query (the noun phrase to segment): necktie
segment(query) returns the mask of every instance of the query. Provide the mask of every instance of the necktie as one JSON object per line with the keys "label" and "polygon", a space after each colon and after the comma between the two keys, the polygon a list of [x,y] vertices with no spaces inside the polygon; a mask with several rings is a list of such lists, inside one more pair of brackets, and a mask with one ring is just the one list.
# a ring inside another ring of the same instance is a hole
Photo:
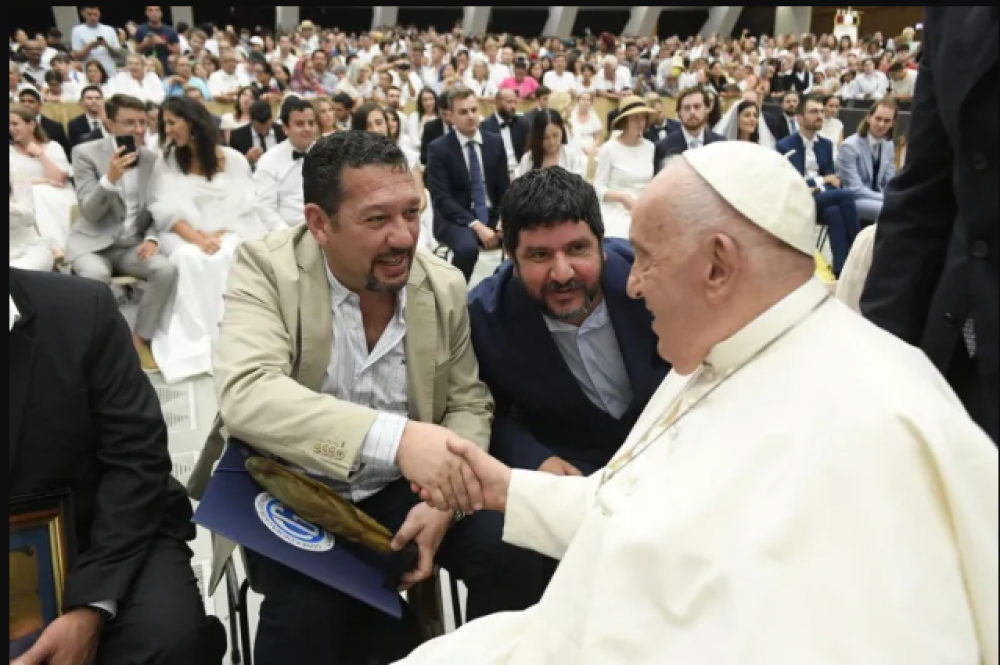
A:
{"label": "necktie", "polygon": [[266,143],[266,136],[262,134],[258,134],[258,135],[260,146],[259,146],[262,152],[266,152],[267,148]]}
{"label": "necktie", "polygon": [[293,151],[292,156],[293,156],[293,160],[297,160],[301,159],[305,157],[307,153],[303,151],[299,151],[295,150],[297,151]]}
{"label": "necktie", "polygon": [[701,140],[696,138],[697,139],[692,139],[689,144],[689,149],[695,149],[700,148],[702,144]]}
{"label": "necktie", "polygon": [[873,191],[878,192],[880,191],[880,178],[879,178],[881,163],[881,143],[877,143],[873,145]]}
{"label": "necktie", "polygon": [[96,120],[92,120],[92,130],[95,131],[99,131],[101,124],[100,126],[100,121]]}
{"label": "necktie", "polygon": [[790,118],[789,117],[789,122],[791,129],[791,133],[794,134],[798,133],[799,129],[797,123],[797,122],[794,117]]}
{"label": "necktie", "polygon": [[477,144],[473,141],[467,142],[467,149],[472,197],[472,208],[477,220],[484,224],[489,224],[489,215],[486,191],[483,173],[478,154],[475,148]]}
{"label": "necktie", "polygon": [[506,129],[510,128],[513,124],[513,120],[507,120],[509,121],[504,121],[500,122],[500,130]]}

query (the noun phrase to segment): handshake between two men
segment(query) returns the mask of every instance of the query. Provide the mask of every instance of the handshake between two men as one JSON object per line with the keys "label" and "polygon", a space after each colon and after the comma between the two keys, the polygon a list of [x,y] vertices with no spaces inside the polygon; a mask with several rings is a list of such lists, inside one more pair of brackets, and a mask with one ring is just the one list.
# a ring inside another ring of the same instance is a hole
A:
{"label": "handshake between two men", "polygon": [[469,441],[463,439],[450,430],[434,424],[410,421],[405,428],[397,455],[397,464],[413,490],[428,505],[440,511],[472,513],[484,510],[504,511],[511,469]]}

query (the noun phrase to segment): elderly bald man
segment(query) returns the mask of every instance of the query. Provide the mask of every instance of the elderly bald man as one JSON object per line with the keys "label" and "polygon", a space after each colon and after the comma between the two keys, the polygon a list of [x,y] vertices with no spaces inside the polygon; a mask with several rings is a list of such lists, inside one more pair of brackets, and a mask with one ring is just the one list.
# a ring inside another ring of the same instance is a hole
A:
{"label": "elderly bald man", "polygon": [[629,290],[653,312],[659,354],[674,366],[612,463],[591,477],[562,477],[507,468],[476,448],[455,444],[482,482],[488,508],[505,511],[505,540],[562,560],[541,602],[524,612],[488,616],[421,647],[404,664],[443,663],[576,665],[582,663],[756,665],[878,663],[937,665],[944,663],[997,663],[997,451],[987,436],[973,424],[948,386],[921,353],[873,326],[834,299],[812,276],[816,225],[813,198],[799,175],[780,154],[747,142],[726,142],[687,152],[649,185],[633,210],[632,232],[636,255]]}

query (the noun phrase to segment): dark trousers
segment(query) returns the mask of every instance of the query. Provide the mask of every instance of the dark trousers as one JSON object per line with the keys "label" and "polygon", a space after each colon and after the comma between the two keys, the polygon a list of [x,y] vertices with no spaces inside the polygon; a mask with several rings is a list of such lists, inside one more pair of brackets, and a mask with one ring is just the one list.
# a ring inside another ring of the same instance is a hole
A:
{"label": "dark trousers", "polygon": [[860,224],[855,202],[849,191],[835,189],[828,189],[814,194],[819,221],[828,227],[833,259],[833,270],[836,276],[840,276],[854,242],[860,231]]}
{"label": "dark trousers", "polygon": [[128,597],[119,602],[115,619],[108,623],[102,635],[96,661],[100,665],[220,665],[227,649],[225,629],[215,617],[206,615],[191,565],[191,552],[186,543],[170,538],[160,538],[154,543],[142,571],[130,590]]}
{"label": "dark trousers", "polygon": [[[444,223],[436,235],[439,242],[449,248],[453,255],[452,262],[465,276],[467,282],[469,282],[478,259],[480,251],[480,245],[479,238],[473,230],[468,226],[452,223]],[[496,229],[496,217],[491,213],[490,228]]]}
{"label": "dark trousers", "polygon": [[[247,557],[254,589],[263,595],[254,651],[255,665],[285,665],[289,663],[345,664],[394,661],[406,656],[420,641],[414,616],[408,611],[400,622],[338,591],[266,557],[247,551]],[[495,512],[481,512],[466,518],[451,528],[437,552],[436,562],[468,586],[467,614],[470,620],[496,612],[525,609],[539,600],[544,582],[540,555],[501,543],[503,515]],[[411,492],[408,481],[400,479],[358,505],[361,509],[392,532],[396,532],[419,498]]]}

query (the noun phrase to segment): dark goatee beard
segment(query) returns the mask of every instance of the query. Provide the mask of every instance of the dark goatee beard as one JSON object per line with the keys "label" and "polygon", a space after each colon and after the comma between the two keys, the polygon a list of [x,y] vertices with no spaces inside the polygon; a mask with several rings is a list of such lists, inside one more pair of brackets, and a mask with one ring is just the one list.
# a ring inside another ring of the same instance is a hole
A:
{"label": "dark goatee beard", "polygon": [[401,290],[405,285],[405,280],[399,284],[389,284],[379,281],[376,276],[375,267],[380,261],[388,259],[402,258],[408,261],[411,267],[416,248],[402,250],[393,250],[378,255],[373,262],[366,280],[365,289],[372,292],[381,293],[395,293]]}
{"label": "dark goatee beard", "polygon": [[[600,288],[599,283],[589,288],[584,284],[575,280],[563,285],[549,283],[543,288],[539,304],[546,317],[563,322],[569,322],[586,318],[593,310]],[[551,309],[544,298],[550,294],[560,294],[569,293],[575,291],[583,291],[584,300],[581,306],[573,310],[562,312],[557,312]]]}

